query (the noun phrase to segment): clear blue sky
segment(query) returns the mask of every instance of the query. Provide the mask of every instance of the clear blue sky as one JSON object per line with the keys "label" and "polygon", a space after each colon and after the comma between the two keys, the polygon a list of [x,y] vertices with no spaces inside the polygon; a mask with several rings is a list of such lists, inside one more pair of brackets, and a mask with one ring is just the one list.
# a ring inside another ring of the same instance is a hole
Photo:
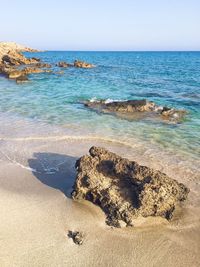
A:
{"label": "clear blue sky", "polygon": [[54,50],[200,50],[200,0],[70,0],[0,0],[1,19],[0,36],[0,41],[14,41],[31,46],[36,48]]}

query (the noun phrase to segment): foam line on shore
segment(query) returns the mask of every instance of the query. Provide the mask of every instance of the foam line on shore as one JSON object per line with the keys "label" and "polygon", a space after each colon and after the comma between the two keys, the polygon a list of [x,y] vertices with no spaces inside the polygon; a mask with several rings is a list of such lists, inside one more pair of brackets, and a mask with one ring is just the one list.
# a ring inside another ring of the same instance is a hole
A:
{"label": "foam line on shore", "polygon": [[45,140],[52,141],[63,141],[67,140],[71,141],[90,140],[102,141],[105,142],[114,143],[127,146],[131,148],[133,148],[137,145],[131,145],[131,144],[127,142],[114,139],[107,138],[96,136],[75,136],[65,135],[63,136],[42,136],[28,137],[10,138],[5,137],[0,137],[0,141],[15,141],[19,142],[24,141],[47,141]]}
{"label": "foam line on shore", "polygon": [[0,151],[8,160],[10,162],[13,164],[18,166],[29,171],[37,173],[39,172],[35,169],[30,167],[25,166],[22,164],[18,162],[14,159],[12,159],[5,153],[1,151]]}

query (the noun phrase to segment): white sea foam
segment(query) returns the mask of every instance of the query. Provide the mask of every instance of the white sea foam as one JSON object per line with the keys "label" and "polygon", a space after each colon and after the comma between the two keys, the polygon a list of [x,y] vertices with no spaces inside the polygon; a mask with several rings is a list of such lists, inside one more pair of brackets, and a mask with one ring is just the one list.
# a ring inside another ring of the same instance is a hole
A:
{"label": "white sea foam", "polygon": [[[105,99],[104,103],[106,104],[114,102],[117,102],[115,101],[119,102],[126,101],[122,99],[115,99],[107,98],[109,99]],[[97,99],[97,97],[94,97],[90,99],[89,102],[98,102],[101,101]]]}
{"label": "white sea foam", "polygon": [[96,97],[94,97],[90,99],[89,102],[97,102],[98,101]]}
{"label": "white sea foam", "polygon": [[7,154],[2,151],[0,151],[2,155],[3,154],[7,159],[7,160],[13,164],[18,166],[29,171],[37,173],[38,171],[36,169],[26,166],[19,162],[14,159],[13,159],[7,155]]}
{"label": "white sea foam", "polygon": [[106,105],[108,103],[117,102],[115,101],[119,102],[126,101],[124,100],[110,99],[109,98],[105,100]]}

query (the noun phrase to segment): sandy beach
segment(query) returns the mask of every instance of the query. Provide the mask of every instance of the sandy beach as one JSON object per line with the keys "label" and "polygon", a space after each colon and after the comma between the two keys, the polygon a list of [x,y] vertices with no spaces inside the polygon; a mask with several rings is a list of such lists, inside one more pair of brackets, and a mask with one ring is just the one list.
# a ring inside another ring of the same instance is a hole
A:
{"label": "sandy beach", "polygon": [[[175,157],[159,159],[159,155],[150,158],[150,153],[142,151],[140,155],[138,149],[120,144],[87,138],[79,139],[54,135],[48,136],[43,134],[39,136],[35,133],[24,137],[23,128],[17,128],[8,137],[2,131],[0,145],[0,208],[1,212],[0,231],[0,266],[6,267],[17,266],[128,266],[200,266],[200,260],[199,254],[200,248],[200,206],[200,179],[195,171],[195,165],[193,169],[184,162],[180,163]],[[74,166],[76,160],[84,154],[88,153],[88,149],[93,145],[97,145],[105,147],[118,154],[135,160],[142,164],[158,169],[188,186],[190,190],[189,198],[180,210],[176,210],[175,216],[171,222],[160,218],[139,219],[136,227],[112,228],[105,224],[105,216],[100,208],[87,201],[73,201],[70,195],[76,172]],[[68,230],[78,230],[84,232],[84,243],[79,247],[67,236]]]}
{"label": "sandy beach", "polygon": [[[70,57],[71,63],[63,62],[66,56],[65,52],[54,51],[38,52],[41,58],[27,57],[18,52],[37,52],[35,50],[12,43],[1,43],[0,60],[2,56],[0,83],[0,123],[0,209],[1,213],[0,228],[0,266],[5,267],[105,266],[118,267],[124,266],[151,267],[196,267],[200,266],[200,192],[199,131],[198,95],[194,83],[197,76],[187,78],[179,75],[186,68],[178,63],[181,59],[179,53],[145,54],[141,75],[141,63],[137,53],[88,53],[80,52],[80,56],[92,59],[96,58],[98,65],[74,59],[74,52]],[[100,207],[85,200],[74,200],[71,195],[77,172],[74,165],[80,157],[87,154],[91,146],[100,146],[136,163],[130,164],[118,157],[114,163],[113,154],[107,158],[103,158],[93,165],[93,158],[88,160],[82,176],[92,201],[101,205],[101,201],[97,202],[92,193],[98,195],[99,185],[103,176],[105,188],[100,186],[100,193],[105,194],[105,204],[119,208],[124,227],[117,228],[106,225],[106,215]],[[132,207],[139,210],[143,204],[141,196],[144,191],[147,196],[144,206],[148,208],[152,199],[153,213],[134,213],[125,201],[129,198]],[[158,56],[161,67],[149,77],[144,78],[148,64],[152,64],[152,71],[155,67],[152,59]],[[77,245],[68,235],[70,231],[83,233],[83,245]],[[188,67],[189,76],[193,74],[193,64],[199,55],[181,55],[185,60],[190,56],[191,62]],[[171,81],[167,71],[164,77],[162,72],[167,58],[171,73]],[[135,219],[132,227],[125,210],[131,210]],[[106,193],[117,198],[116,203],[109,200]],[[97,181],[88,182],[90,171]],[[153,81],[157,81],[153,86],[153,91],[149,92],[146,88],[151,86]],[[123,65],[118,63],[119,56],[127,63]],[[91,192],[89,186],[93,183],[95,192]],[[146,186],[151,185],[151,194],[146,190]],[[159,105],[151,101],[151,97],[158,100]],[[161,203],[161,212],[157,213],[159,203]],[[168,177],[153,170],[158,170],[172,178]],[[143,88],[138,93],[137,85]],[[174,77],[174,66],[178,66]],[[133,74],[141,77],[135,80]],[[153,169],[149,170],[141,166],[146,166]],[[176,89],[178,79],[180,88]],[[116,164],[121,165],[117,171]],[[112,185],[117,191],[111,190]],[[118,101],[114,100],[116,93]],[[194,89],[193,93],[188,84]],[[160,88],[159,94],[156,85]]]}

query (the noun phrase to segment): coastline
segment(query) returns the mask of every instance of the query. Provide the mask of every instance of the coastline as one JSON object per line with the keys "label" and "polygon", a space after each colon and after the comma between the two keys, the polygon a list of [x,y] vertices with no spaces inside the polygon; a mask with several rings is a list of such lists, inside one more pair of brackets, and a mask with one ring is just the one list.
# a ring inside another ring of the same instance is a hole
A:
{"label": "coastline", "polygon": [[[63,78],[56,83],[55,73],[46,77],[44,73],[35,76],[37,81],[34,86],[34,79],[30,76],[30,85],[22,85],[19,90],[18,85],[10,85],[14,93],[3,99],[4,109],[0,116],[0,120],[3,126],[0,130],[0,208],[2,212],[2,219],[0,223],[0,266],[62,266],[66,264],[72,266],[126,266],[130,265],[143,266],[200,266],[199,254],[200,246],[199,236],[200,232],[200,196],[200,167],[196,147],[194,158],[186,149],[175,151],[179,144],[165,147],[170,137],[165,141],[163,146],[158,146],[161,141],[159,133],[167,135],[174,130],[175,142],[180,141],[179,133],[184,132],[184,125],[182,131],[176,131],[174,125],[170,125],[165,133],[161,124],[147,121],[147,127],[134,121],[131,127],[126,127],[131,123],[106,115],[100,116],[80,106],[79,97],[66,103],[60,102],[50,102],[56,99],[58,89],[62,88],[58,95],[58,100],[64,99],[61,80],[65,91],[65,85],[70,82],[70,77],[77,77],[77,73],[85,76],[84,83],[88,82],[88,74],[79,68],[89,68],[85,66],[63,71]],[[139,218],[135,226],[119,229],[114,229],[105,224],[105,215],[100,208],[86,201],[72,201],[71,196],[72,187],[76,175],[75,164],[76,160],[87,153],[90,147],[95,145],[104,147],[124,157],[165,173],[190,188],[189,200],[175,212],[175,216],[170,223],[158,217]],[[84,246],[78,247],[67,237],[68,230],[77,231],[83,231],[85,237]],[[32,108],[32,102],[35,97],[43,99],[51,105],[45,107],[42,102],[37,106],[34,114],[29,113]],[[19,102],[11,102],[7,113],[6,101],[14,99],[17,93]],[[82,80],[77,84],[71,79],[72,87],[67,88],[71,91],[81,85]],[[55,95],[51,95],[51,88],[58,84]],[[62,107],[64,111],[55,115],[56,107]],[[44,95],[33,95],[37,90],[44,91]],[[53,81],[48,95],[48,79]],[[151,132],[152,128],[161,127],[160,133],[156,131]],[[28,104],[26,96],[30,90],[31,94]],[[22,101],[26,108],[20,110]],[[53,69],[59,68],[54,61]],[[74,67],[81,62],[75,60]],[[68,63],[59,61],[62,66]],[[144,129],[144,136],[139,137]],[[90,77],[96,74],[95,69]],[[62,124],[62,118],[67,118]],[[127,129],[130,135],[125,135]],[[98,123],[94,130],[94,123]],[[103,76],[105,68],[100,66],[103,70]],[[46,112],[42,113],[44,108]]]}
{"label": "coastline", "polygon": [[[180,167],[173,157],[169,166],[163,159],[159,161],[159,155],[150,158],[148,154],[139,155],[137,150],[120,144],[95,140],[74,140],[55,137],[51,139],[44,135],[40,138],[26,138],[23,130],[20,126],[16,131],[19,136],[23,134],[18,140],[14,138],[1,138],[1,150],[0,173],[0,183],[2,220],[0,224],[1,232],[1,239],[0,246],[2,255],[0,259],[1,266],[15,265],[20,266],[62,266],[66,264],[73,266],[90,266],[94,264],[108,266],[118,266],[134,264],[138,266],[198,266],[200,262],[199,255],[200,243],[198,239],[200,214],[199,203],[200,177],[195,177],[188,166]],[[169,224],[166,220],[159,218],[151,218],[144,220],[138,220],[138,226],[114,230],[105,224],[105,216],[100,208],[86,201],[72,201],[70,197],[71,188],[75,175],[74,164],[77,158],[87,153],[91,145],[103,146],[121,155],[137,161],[148,166],[159,169],[181,182],[185,183],[191,190],[188,201],[184,204],[181,211],[177,210],[174,218]],[[79,230],[85,233],[85,244],[78,248],[67,236],[68,230]]]}

